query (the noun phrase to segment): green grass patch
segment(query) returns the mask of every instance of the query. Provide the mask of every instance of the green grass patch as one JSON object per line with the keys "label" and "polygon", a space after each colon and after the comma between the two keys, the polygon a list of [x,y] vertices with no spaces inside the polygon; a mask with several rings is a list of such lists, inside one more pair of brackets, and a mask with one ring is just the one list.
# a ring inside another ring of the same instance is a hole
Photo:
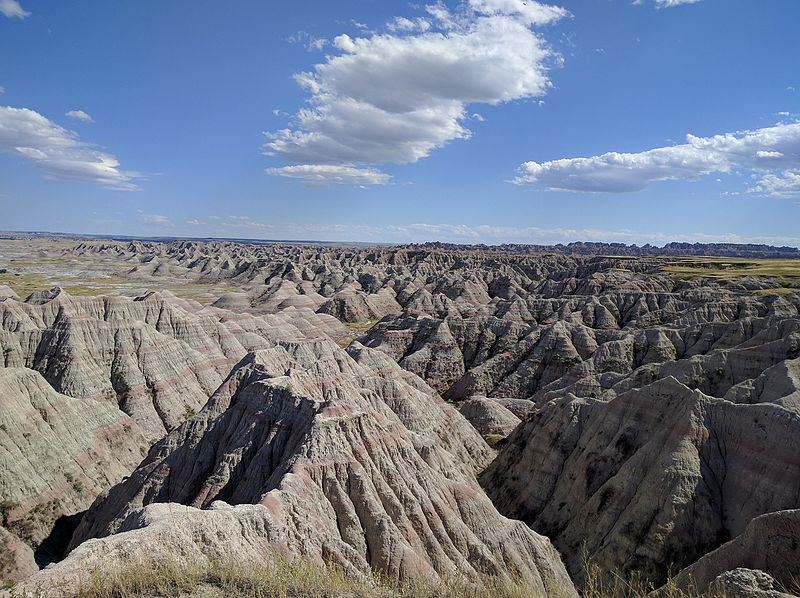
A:
{"label": "green grass patch", "polygon": [[362,334],[368,331],[372,328],[377,324],[379,320],[371,320],[361,323],[354,323],[344,322],[345,326],[352,331],[358,334]]}
{"label": "green grass patch", "polygon": [[18,275],[10,273],[0,273],[0,285],[7,285],[18,295],[23,299],[35,291],[51,288],[52,285],[48,285],[48,281],[44,276],[37,274],[22,274]]}
{"label": "green grass patch", "polygon": [[773,278],[782,286],[788,286],[794,284],[800,284],[800,260],[792,259],[756,259],[707,257],[709,258],[685,258],[667,262],[661,269],[677,280],[693,280],[699,278],[710,278],[725,281],[731,281],[748,276]]}
{"label": "green grass patch", "polygon": [[102,287],[95,287],[83,285],[68,285],[61,288],[67,293],[67,294],[74,297],[92,297],[107,294],[114,291],[114,288]]}
{"label": "green grass patch", "polygon": [[490,434],[486,436],[485,435],[484,439],[491,447],[495,447],[502,441],[507,437],[500,434]]}
{"label": "green grass patch", "polygon": [[373,328],[380,320],[370,320],[362,323],[341,322],[347,327],[350,332],[350,336],[346,338],[342,339],[338,342],[339,346],[343,348],[350,346],[355,339],[361,336]]}
{"label": "green grass patch", "polygon": [[72,264],[75,260],[66,258],[38,257],[33,258],[12,258],[8,261],[11,267],[27,267],[34,268],[40,266],[47,266]]}

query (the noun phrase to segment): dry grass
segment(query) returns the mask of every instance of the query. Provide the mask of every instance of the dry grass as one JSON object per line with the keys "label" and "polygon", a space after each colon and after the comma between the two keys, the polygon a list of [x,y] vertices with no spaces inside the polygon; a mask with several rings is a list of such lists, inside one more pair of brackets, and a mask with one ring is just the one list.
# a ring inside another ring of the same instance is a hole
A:
{"label": "dry grass", "polygon": [[377,324],[379,320],[371,320],[361,323],[354,323],[342,322],[350,330],[350,336],[338,342],[339,346],[346,349],[355,340],[370,330]]}
{"label": "dry grass", "polygon": [[344,322],[345,326],[358,335],[362,334],[368,331],[372,328],[377,324],[378,320],[371,320],[361,323],[352,323]]}
{"label": "dry grass", "polygon": [[782,296],[791,294],[796,293],[800,293],[800,288],[793,288],[781,287],[779,288],[761,289],[753,291],[752,294],[758,296]]}
{"label": "dry grass", "polygon": [[35,291],[45,289],[50,289],[52,285],[48,286],[48,281],[44,276],[37,274],[23,274],[17,275],[8,273],[0,273],[0,285],[7,285],[19,296],[23,299]]}
{"label": "dry grass", "polygon": [[[110,567],[89,571],[71,595],[82,598],[167,598],[199,597],[208,598],[532,598],[544,598],[530,583],[490,577],[478,579],[458,576],[442,579],[418,578],[401,581],[376,575],[360,576],[352,575],[335,566],[317,566],[307,563],[280,559],[267,567],[235,561],[218,562],[205,565],[169,560],[128,563],[124,566]],[[582,596],[586,598],[641,598],[654,589],[650,584],[609,574],[595,566],[589,566]],[[725,598],[724,592],[714,590],[704,593],[684,592],[668,584],[663,589],[662,598]],[[38,594],[26,592],[25,596],[43,598],[51,594],[42,588]],[[559,598],[554,594],[546,598]]]}
{"label": "dry grass", "polygon": [[[497,578],[487,578],[478,583],[476,579],[456,576],[442,580],[419,578],[401,581],[386,578],[378,575],[368,576],[349,575],[343,569],[333,566],[318,567],[307,563],[279,560],[271,565],[262,567],[246,563],[230,561],[213,563],[205,566],[173,560],[131,563],[121,567],[106,567],[88,572],[72,594],[62,592],[58,595],[85,598],[181,598],[185,597],[224,598],[533,598],[545,598],[529,584]],[[26,590],[25,597],[44,598],[53,592],[42,588],[32,592]],[[11,597],[20,596],[11,589]]]}
{"label": "dry grass", "polygon": [[699,278],[709,278],[725,281],[731,281],[747,276],[767,277],[775,280],[782,286],[789,286],[793,284],[800,284],[800,260],[794,259],[755,259],[708,257],[706,258],[684,258],[669,262],[661,268],[675,279],[686,280],[693,280]]}

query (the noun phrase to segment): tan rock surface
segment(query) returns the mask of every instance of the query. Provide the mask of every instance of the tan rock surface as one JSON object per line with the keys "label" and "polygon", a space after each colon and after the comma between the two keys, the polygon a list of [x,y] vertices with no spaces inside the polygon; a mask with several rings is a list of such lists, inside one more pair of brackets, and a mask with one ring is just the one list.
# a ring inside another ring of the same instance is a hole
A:
{"label": "tan rock surface", "polygon": [[508,436],[522,420],[496,400],[477,396],[469,399],[459,409],[461,413],[476,429],[482,436],[495,435]]}
{"label": "tan rock surface", "polygon": [[668,568],[684,567],[728,539],[742,533],[753,518],[769,512],[800,507],[800,415],[775,404],[742,405],[710,397],[668,378],[623,394],[609,402],[566,397],[552,402],[519,426],[504,449],[480,479],[499,511],[510,517],[519,518],[553,539],[573,575],[581,579],[580,554],[584,542],[591,558],[605,570],[638,571],[653,581],[664,581]]}
{"label": "tan rock surface", "polygon": [[[472,471],[489,463],[491,451],[467,422],[428,387],[385,356],[355,344],[347,354],[330,341],[280,341],[276,347],[252,354],[242,361],[201,412],[158,443],[135,473],[94,505],[76,533],[74,543],[122,530],[143,503],[176,502],[206,508],[218,499],[233,503],[258,503],[267,508],[271,523],[262,533],[291,554],[318,561],[329,560],[360,570],[370,567],[392,575],[483,573],[502,576],[515,572],[530,580],[544,593],[574,595],[560,559],[548,540],[531,531],[524,524],[501,517],[478,485]],[[82,567],[80,547],[58,567]]]}
{"label": "tan rock surface", "polygon": [[3,526],[35,549],[49,536],[56,521],[63,517],[77,514],[88,508],[98,494],[118,482],[135,468],[146,453],[148,444],[136,423],[112,404],[100,401],[75,399],[56,393],[38,372],[19,368],[0,368],[0,500],[3,506]]}

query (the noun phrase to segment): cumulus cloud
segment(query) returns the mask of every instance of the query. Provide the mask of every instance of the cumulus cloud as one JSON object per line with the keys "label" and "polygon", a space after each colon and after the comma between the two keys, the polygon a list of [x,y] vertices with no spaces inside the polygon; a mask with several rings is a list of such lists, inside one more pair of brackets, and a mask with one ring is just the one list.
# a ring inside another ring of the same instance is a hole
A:
{"label": "cumulus cloud", "polygon": [[6,17],[23,19],[31,14],[23,9],[17,0],[0,0],[0,12]]}
{"label": "cumulus cloud", "polygon": [[511,15],[520,19],[528,25],[547,25],[569,15],[568,11],[561,7],[546,5],[534,1],[522,0],[470,0],[469,5],[477,12],[485,15],[498,16]]}
{"label": "cumulus cloud", "polygon": [[629,192],[641,190],[656,181],[678,180],[693,181],[713,173],[729,173],[735,171],[749,171],[761,177],[761,182],[751,190],[779,196],[791,194],[792,173],[800,170],[800,123],[789,123],[756,130],[705,137],[688,135],[686,144],[657,148],[637,153],[624,153],[612,152],[593,157],[562,159],[544,162],[526,162],[520,166],[515,183],[537,185],[553,190],[593,192]]}
{"label": "cumulus cloud", "polygon": [[94,119],[87,113],[82,110],[71,110],[67,112],[66,111],[65,116],[73,119],[88,123],[93,123]]}
{"label": "cumulus cloud", "polygon": [[118,160],[113,156],[79,139],[77,134],[62,127],[35,111],[25,108],[17,108],[0,106],[0,152],[9,153],[32,160],[47,178],[58,180],[68,180],[92,182],[108,188],[120,190],[138,190],[135,179],[142,177],[134,173],[120,170]]}
{"label": "cumulus cloud", "polygon": [[271,175],[302,180],[307,183],[322,185],[333,184],[372,185],[382,185],[388,183],[393,177],[374,168],[361,168],[345,165],[319,165],[306,164],[302,165],[294,165],[277,168],[270,168],[266,170]]}
{"label": "cumulus cloud", "polygon": [[421,17],[414,19],[410,19],[403,17],[395,17],[394,20],[387,24],[387,29],[392,32],[399,31],[403,31],[407,32],[412,31],[420,31],[424,32],[429,30],[432,26],[429,20]]}
{"label": "cumulus cloud", "polygon": [[[354,37],[344,34],[335,37],[332,44],[337,52],[309,71],[296,74],[295,79],[309,95],[308,105],[295,114],[292,127],[269,133],[264,153],[306,166],[331,165],[354,167],[387,163],[403,164],[416,162],[455,139],[468,139],[472,133],[464,126],[470,115],[468,104],[496,104],[543,96],[549,88],[548,65],[555,55],[533,27],[548,24],[569,14],[562,8],[524,0],[468,0],[453,13],[442,3],[427,5],[428,18],[395,18],[386,32]],[[271,174],[281,174],[283,169],[270,169]]]}
{"label": "cumulus cloud", "polygon": [[754,187],[749,190],[752,192],[766,194],[777,197],[791,197],[800,196],[800,169],[788,170],[778,173],[769,173],[762,176]]}

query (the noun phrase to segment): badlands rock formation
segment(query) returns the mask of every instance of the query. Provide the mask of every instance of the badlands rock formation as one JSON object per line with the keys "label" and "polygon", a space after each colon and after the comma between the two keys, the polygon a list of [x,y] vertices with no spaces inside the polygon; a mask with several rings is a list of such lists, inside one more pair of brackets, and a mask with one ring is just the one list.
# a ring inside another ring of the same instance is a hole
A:
{"label": "badlands rock formation", "polygon": [[461,406],[460,412],[484,437],[492,435],[508,436],[522,420],[498,400],[477,396],[471,398]]}
{"label": "badlands rock formation", "polygon": [[10,299],[0,302],[0,344],[3,366],[0,370],[0,501],[3,511],[4,543],[17,547],[22,543],[37,551],[41,563],[60,557],[81,514],[99,494],[117,483],[137,466],[153,442],[200,409],[237,361],[253,349],[265,347],[278,338],[294,338],[330,334],[337,338],[346,333],[334,319],[301,310],[287,310],[278,316],[253,317],[201,306],[153,293],[132,300],[123,297],[73,298],[56,289],[34,294],[25,302]]}
{"label": "badlands rock formation", "polygon": [[[137,470],[93,505],[73,538],[73,544],[114,533],[110,540],[89,550],[78,549],[51,573],[60,576],[85,567],[106,551],[145,555],[160,533],[156,525],[148,535],[150,512],[138,510],[151,503],[178,503],[206,509],[217,501],[261,505],[260,510],[222,509],[215,517],[246,518],[247,554],[259,554],[263,561],[275,549],[315,562],[331,561],[361,572],[371,567],[392,576],[475,574],[522,576],[543,596],[575,595],[558,554],[547,540],[521,523],[500,516],[475,481],[474,471],[487,465],[492,455],[476,431],[422,381],[406,373],[384,355],[354,343],[346,353],[330,340],[280,341],[272,348],[247,355],[202,410],[156,445]],[[198,521],[175,533],[197,535],[191,529],[195,524],[205,530],[202,515],[189,511]],[[213,544],[209,547],[188,545],[187,550],[204,552],[224,549]]]}
{"label": "badlands rock formation", "polygon": [[710,397],[671,378],[665,378],[642,388],[629,391],[609,401],[568,396],[549,403],[517,429],[507,446],[482,477],[482,483],[502,513],[525,521],[553,539],[574,576],[580,574],[580,552],[583,544],[600,567],[641,572],[651,579],[663,581],[669,571],[683,568],[725,541],[742,533],[752,519],[765,513],[800,507],[800,415],[774,404],[741,405]]}
{"label": "badlands rock formation", "polygon": [[[39,472],[55,471],[61,462],[82,462],[81,451],[102,453],[105,425],[128,421],[131,437],[113,436],[131,455],[155,443],[143,461],[124,460],[87,473],[79,494],[51,475],[28,487],[12,469],[0,471],[0,489],[17,497],[0,534],[10,556],[0,561],[7,578],[31,573],[30,547],[39,551],[63,515],[77,525],[68,558],[31,578],[49,583],[132,554],[180,554],[193,559],[212,559],[227,548],[244,560],[263,562],[277,549],[292,557],[339,563],[355,572],[372,568],[394,575],[472,573],[523,575],[541,592],[573,592],[562,562],[579,586],[584,580],[580,547],[606,572],[635,573],[656,584],[682,569],[677,581],[684,585],[689,576],[755,596],[784,591],[798,537],[790,515],[800,508],[800,274],[784,263],[774,276],[764,264],[700,260],[676,267],[673,255],[730,255],[736,248],[673,245],[663,249],[610,246],[467,248],[440,245],[372,248],[186,241],[168,243],[89,241],[41,254],[100,265],[133,286],[156,288],[185,284],[220,290],[208,306],[161,292],[137,296],[71,297],[59,289],[35,293],[24,302],[0,288],[0,342],[7,379],[0,377],[0,409],[12,403],[16,425],[44,418],[34,405],[45,401],[67,422],[71,405],[92,406],[75,445],[60,439],[67,433],[56,425],[47,432],[63,452],[36,450],[47,442],[0,433],[0,450],[18,451]],[[55,497],[59,507],[33,527],[39,535],[26,536],[15,521]],[[745,246],[739,255],[792,257],[790,249]],[[8,392],[20,375],[37,391]],[[480,437],[509,436],[494,452]]]}
{"label": "badlands rock formation", "polygon": [[[789,510],[765,514],[752,520],[741,535],[704,556],[676,576],[675,583],[678,588],[687,589],[692,585],[703,590],[722,576],[725,585],[734,585],[734,581],[745,586],[753,586],[767,598],[770,591],[777,593],[777,587],[795,587],[800,574],[800,510]],[[734,570],[751,572],[747,574],[725,579],[726,573]],[[755,591],[752,595],[758,597]]]}
{"label": "badlands rock formation", "polygon": [[[68,525],[69,518],[85,510],[99,493],[118,482],[138,464],[146,453],[148,445],[138,425],[113,404],[92,400],[80,400],[57,393],[37,371],[23,368],[0,368],[0,485],[2,491],[3,543],[23,573],[30,569],[19,564],[31,563],[30,548],[42,548],[42,559],[50,556],[46,540],[58,531],[57,524]],[[5,564],[6,571],[13,571],[14,564]],[[29,548],[22,548],[23,541]]]}
{"label": "badlands rock formation", "polygon": [[328,334],[337,339],[348,335],[334,318],[302,310],[284,310],[279,317],[259,318],[208,308],[164,294],[150,293],[131,300],[123,297],[74,298],[57,288],[50,291],[35,293],[25,302],[8,299],[0,303],[0,347],[4,367],[37,370],[55,390],[71,397],[113,402],[138,423],[152,443],[185,420],[188,414],[202,407],[236,362],[249,351],[267,346],[271,340],[282,336],[303,338],[308,334]]}

